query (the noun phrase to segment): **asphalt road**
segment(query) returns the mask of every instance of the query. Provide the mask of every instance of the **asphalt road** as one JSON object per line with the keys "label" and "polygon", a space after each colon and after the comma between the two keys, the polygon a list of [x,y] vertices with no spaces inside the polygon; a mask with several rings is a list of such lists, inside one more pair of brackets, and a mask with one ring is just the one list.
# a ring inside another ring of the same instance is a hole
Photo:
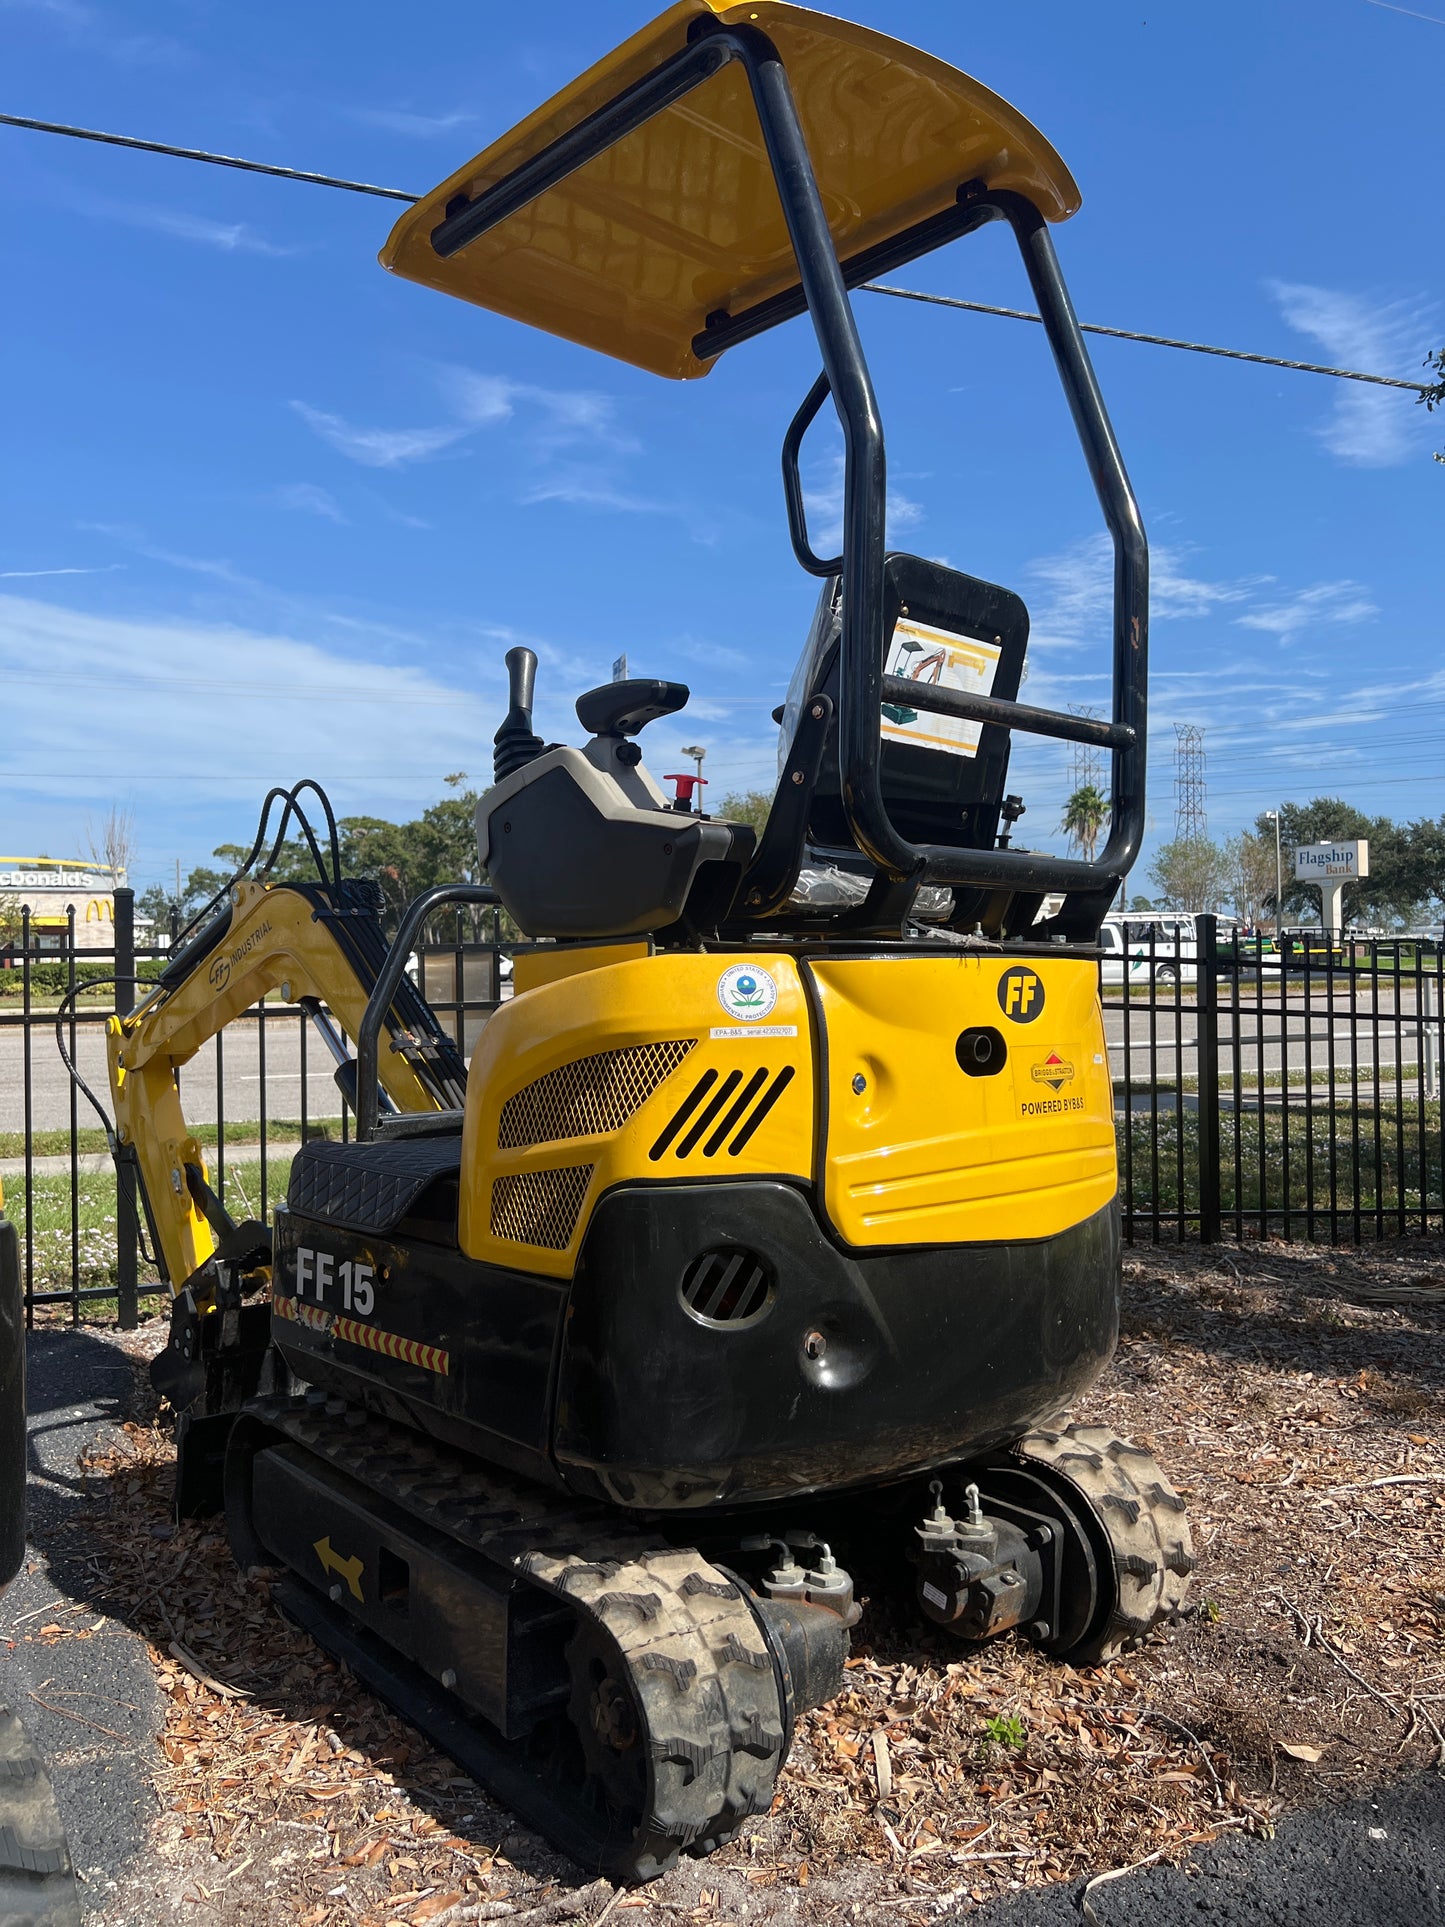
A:
{"label": "asphalt road", "polygon": [[[78,1874],[83,1911],[98,1909],[110,1899],[119,1876],[144,1853],[148,1829],[159,1808],[152,1789],[163,1700],[140,1637],[107,1614],[76,1516],[87,1505],[78,1460],[81,1447],[104,1436],[130,1408],[132,1366],[118,1350],[82,1332],[46,1331],[31,1334],[27,1350],[30,1452],[29,1479],[30,1545],[26,1566],[0,1600],[0,1698],[21,1717],[47,1765]],[[85,1638],[55,1637],[56,1627],[85,1631]]]}
{"label": "asphalt road", "polygon": [[[1146,1868],[1091,1888],[1087,1898],[1100,1927],[1179,1927],[1186,1922],[1210,1923],[1210,1927],[1435,1927],[1445,1920],[1445,1776],[1436,1771],[1388,1789],[1376,1789],[1346,1803],[1287,1816],[1269,1842],[1230,1835],[1192,1856],[1183,1868]],[[968,1927],[1080,1927],[1083,1880],[1057,1887],[1031,1890],[952,1918]]]}
{"label": "asphalt road", "polygon": [[[302,1113],[303,1073],[307,1116],[330,1117],[340,1115],[340,1099],[333,1080],[334,1063],[312,1030],[297,1016],[280,1016],[265,1022],[264,1046],[259,1022],[241,1019],[203,1047],[181,1075],[187,1118],[193,1123],[216,1123],[223,1093],[226,1119],[253,1120],[260,1116],[263,1083],[267,1116],[298,1120]],[[71,1083],[56,1046],[51,1022],[32,1032],[30,1075],[33,1130],[67,1129],[71,1118]],[[25,1057],[21,1030],[0,1027],[0,1132],[25,1130]],[[109,1109],[104,1033],[100,1024],[78,1026],[75,1056],[79,1071]],[[83,1127],[99,1121],[83,1097],[78,1099],[77,1121]]]}

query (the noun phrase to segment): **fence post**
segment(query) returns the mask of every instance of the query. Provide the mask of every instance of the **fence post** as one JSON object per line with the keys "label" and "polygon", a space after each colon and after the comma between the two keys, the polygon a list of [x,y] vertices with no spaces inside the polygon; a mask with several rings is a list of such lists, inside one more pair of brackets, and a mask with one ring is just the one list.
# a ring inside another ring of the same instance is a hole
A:
{"label": "fence post", "polygon": [[1425,1100],[1432,1101],[1439,1097],[1439,1008],[1438,981],[1436,975],[1421,969],[1420,953],[1417,948],[1416,962],[1419,997],[1423,1067],[1423,1095]]}
{"label": "fence post", "polygon": [[[129,1147],[116,1160],[117,1190],[117,1285],[118,1323],[121,1330],[134,1330],[138,1324],[138,1225],[136,1171],[133,1151]],[[128,1014],[135,1005],[134,890],[123,885],[114,890],[115,965],[114,1008],[118,1017]]]}
{"label": "fence post", "polygon": [[1196,1012],[1200,1242],[1213,1243],[1220,1240],[1221,1199],[1218,1042],[1218,962],[1216,917],[1210,913],[1197,916]]}

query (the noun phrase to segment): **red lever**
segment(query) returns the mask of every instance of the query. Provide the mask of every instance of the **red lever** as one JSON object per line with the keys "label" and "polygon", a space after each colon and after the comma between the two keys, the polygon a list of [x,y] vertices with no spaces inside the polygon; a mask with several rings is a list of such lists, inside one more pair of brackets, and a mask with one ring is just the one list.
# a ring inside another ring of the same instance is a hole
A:
{"label": "red lever", "polygon": [[677,786],[672,806],[678,810],[690,813],[694,810],[694,793],[697,788],[705,786],[708,780],[696,774],[669,774],[665,775],[664,780],[672,782]]}

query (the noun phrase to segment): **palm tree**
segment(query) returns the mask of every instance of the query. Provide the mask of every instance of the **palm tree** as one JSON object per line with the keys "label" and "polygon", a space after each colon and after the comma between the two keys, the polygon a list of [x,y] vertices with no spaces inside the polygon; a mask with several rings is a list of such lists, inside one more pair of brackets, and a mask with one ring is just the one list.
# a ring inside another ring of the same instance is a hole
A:
{"label": "palm tree", "polygon": [[1060,827],[1067,834],[1086,860],[1092,861],[1100,833],[1110,814],[1110,804],[1097,785],[1090,783],[1080,787],[1066,801]]}

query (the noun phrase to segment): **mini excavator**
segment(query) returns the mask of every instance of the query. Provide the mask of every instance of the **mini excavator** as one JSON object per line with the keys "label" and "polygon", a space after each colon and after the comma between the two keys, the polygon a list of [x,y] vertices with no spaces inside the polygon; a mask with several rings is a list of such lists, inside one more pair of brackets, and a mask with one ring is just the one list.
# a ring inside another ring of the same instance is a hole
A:
{"label": "mini excavator", "polygon": [[[630,678],[579,697],[583,746],[544,743],[532,729],[535,657],[518,649],[477,832],[488,884],[443,886],[413,904],[388,945],[372,885],[343,877],[301,786],[272,795],[311,843],[315,883],[272,881],[265,840],[108,1044],[118,1157],[132,1168],[173,1297],[171,1336],[154,1375],[179,1415],[181,1509],[224,1508],[237,1559],[272,1569],[278,1607],[565,1851],[615,1879],[639,1881],[725,1841],[769,1803],[799,1715],[840,1690],[860,1571],[905,1575],[923,1617],[967,1642],[1015,1631],[1043,1652],[1090,1664],[1179,1612],[1193,1558],[1182,1502],[1144,1449],[1064,1416],[1113,1353],[1120,1289],[1115,1131],[1094,944],[1144,828],[1147,546],[1049,233],[1080,201],[1059,155],[1013,108],[963,73],[883,35],[776,0],[681,0],[403,215],[381,257],[394,273],[679,381],[706,376],[723,352],[806,313],[823,367],[782,440],[791,546],[821,594],[780,721],[780,781],[761,833],[663,796],[638,739],[688,700],[682,684]],[[1106,722],[1020,704],[1029,615],[1011,590],[886,546],[884,437],[848,289],[994,221],[1016,238],[1114,547],[1113,712]],[[275,988],[315,1019],[357,1120],[353,1140],[304,1145],[272,1227],[227,1216],[182,1112],[176,1074],[207,1038]],[[530,939],[468,1065],[405,971],[428,915],[454,904],[500,903]],[[1055,859],[1010,844],[1020,803],[1004,794],[1012,733],[1093,743],[1111,758],[1111,830],[1097,859]],[[841,554],[814,552],[798,468],[803,435],[830,400],[847,447]]]}

